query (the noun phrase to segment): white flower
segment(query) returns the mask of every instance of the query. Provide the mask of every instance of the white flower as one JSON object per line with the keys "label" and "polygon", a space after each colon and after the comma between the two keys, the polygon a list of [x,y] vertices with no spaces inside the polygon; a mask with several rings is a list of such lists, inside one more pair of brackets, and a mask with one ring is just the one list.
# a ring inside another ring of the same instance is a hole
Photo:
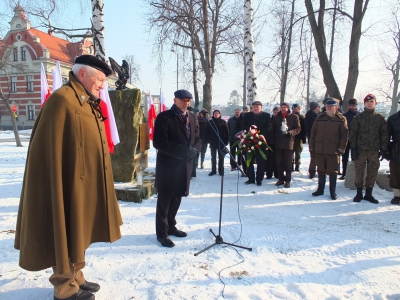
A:
{"label": "white flower", "polygon": [[251,146],[251,149],[254,150],[254,146]]}
{"label": "white flower", "polygon": [[257,133],[256,135],[257,139],[259,136]]}
{"label": "white flower", "polygon": [[249,150],[247,151],[250,153],[253,151]]}
{"label": "white flower", "polygon": [[253,136],[251,136],[250,139],[253,139]]}
{"label": "white flower", "polygon": [[261,145],[263,143],[260,141],[259,140],[258,145]]}

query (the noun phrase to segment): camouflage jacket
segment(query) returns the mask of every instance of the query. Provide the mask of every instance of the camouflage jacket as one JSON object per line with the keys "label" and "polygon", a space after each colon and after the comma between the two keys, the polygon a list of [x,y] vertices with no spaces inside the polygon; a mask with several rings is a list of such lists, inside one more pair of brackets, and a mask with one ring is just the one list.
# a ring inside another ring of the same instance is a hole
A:
{"label": "camouflage jacket", "polygon": [[364,111],[356,116],[351,123],[350,128],[350,145],[351,149],[374,151],[384,150],[385,151],[387,150],[388,132],[387,124],[385,120],[384,116],[374,110],[365,109]]}

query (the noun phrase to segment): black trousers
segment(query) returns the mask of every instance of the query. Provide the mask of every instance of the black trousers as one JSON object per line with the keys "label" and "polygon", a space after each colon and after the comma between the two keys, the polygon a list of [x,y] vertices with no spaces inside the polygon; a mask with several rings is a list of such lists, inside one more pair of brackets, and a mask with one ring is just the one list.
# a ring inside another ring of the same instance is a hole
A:
{"label": "black trousers", "polygon": [[[343,170],[342,175],[345,176],[346,174],[347,166],[349,158],[350,148],[350,143],[348,143],[346,147],[345,151],[342,155],[342,162]],[[339,170],[340,172],[340,169]]]}
{"label": "black trousers", "polygon": [[275,149],[276,164],[278,176],[278,179],[282,181],[289,182],[291,181],[292,163],[293,154],[293,150],[287,149]]}
{"label": "black trousers", "polygon": [[[255,180],[258,182],[262,182],[263,178],[264,178],[265,166],[265,161],[262,157],[258,150],[256,151],[252,158],[246,174],[249,180],[253,181]],[[254,161],[256,161],[257,165],[257,170],[255,175],[254,166]]]}
{"label": "black trousers", "polygon": [[201,164],[203,164],[205,157],[205,156],[207,149],[207,143],[203,143],[201,149],[201,156],[200,154],[201,160]]}
{"label": "black trousers", "polygon": [[218,173],[222,175],[224,174],[224,159],[225,155],[215,147],[210,146],[211,152],[211,156],[212,168],[212,172],[216,172],[216,157],[218,154]]}
{"label": "black trousers", "polygon": [[169,232],[173,232],[176,228],[175,226],[177,223],[175,218],[181,203],[181,197],[174,197],[158,194],[157,202],[156,215],[156,233],[157,237],[167,237]]}
{"label": "black trousers", "polygon": [[239,159],[240,153],[237,158],[235,154],[238,149],[238,144],[234,145],[236,146],[231,146],[237,141],[229,141],[230,147],[230,152],[232,156],[235,160],[234,161],[231,157],[230,160],[230,164],[232,168],[236,168],[236,161],[240,166],[241,162]]}

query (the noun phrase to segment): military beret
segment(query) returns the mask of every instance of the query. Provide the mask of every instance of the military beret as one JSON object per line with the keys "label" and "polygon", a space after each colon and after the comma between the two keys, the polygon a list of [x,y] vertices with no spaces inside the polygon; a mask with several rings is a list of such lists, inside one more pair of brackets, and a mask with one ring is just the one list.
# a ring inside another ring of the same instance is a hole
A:
{"label": "military beret", "polygon": [[255,101],[251,104],[254,105],[258,105],[262,106],[262,105],[261,101],[257,101],[259,100]]}
{"label": "military beret", "polygon": [[175,97],[181,99],[187,98],[192,99],[193,97],[191,93],[189,91],[182,89],[183,90],[178,90],[174,92]]}
{"label": "military beret", "polygon": [[292,109],[295,108],[299,107],[300,105],[296,103],[292,105]]}
{"label": "military beret", "polygon": [[375,95],[372,94],[368,94],[364,99],[364,103],[370,100],[375,99],[376,101],[376,99]]}
{"label": "military beret", "polygon": [[94,68],[102,72],[107,76],[111,75],[113,72],[106,62],[92,55],[81,55],[76,58],[74,63],[76,64],[80,64],[89,66]]}

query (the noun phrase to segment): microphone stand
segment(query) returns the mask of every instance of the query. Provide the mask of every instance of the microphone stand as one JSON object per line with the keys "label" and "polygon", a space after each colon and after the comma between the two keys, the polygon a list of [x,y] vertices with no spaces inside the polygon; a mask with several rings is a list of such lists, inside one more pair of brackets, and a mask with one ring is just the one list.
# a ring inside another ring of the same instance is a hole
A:
{"label": "microphone stand", "polygon": [[[209,230],[213,235],[215,239],[215,242],[202,250],[194,254],[195,257],[216,245],[218,245],[223,244],[248,250],[252,252],[252,248],[246,247],[231,243],[228,243],[223,240],[221,233],[221,226],[222,212],[223,194],[224,172],[221,176],[221,180],[220,201],[219,222],[219,226],[218,235],[215,234],[212,229]],[[241,174],[246,175],[235,159],[232,155],[229,150],[223,142],[217,130],[211,123],[211,119],[208,115],[207,120],[209,124],[218,138],[220,142],[223,146],[222,150],[217,150],[222,152],[224,155],[229,154],[231,158],[235,161],[236,165],[236,167],[240,170]]]}

